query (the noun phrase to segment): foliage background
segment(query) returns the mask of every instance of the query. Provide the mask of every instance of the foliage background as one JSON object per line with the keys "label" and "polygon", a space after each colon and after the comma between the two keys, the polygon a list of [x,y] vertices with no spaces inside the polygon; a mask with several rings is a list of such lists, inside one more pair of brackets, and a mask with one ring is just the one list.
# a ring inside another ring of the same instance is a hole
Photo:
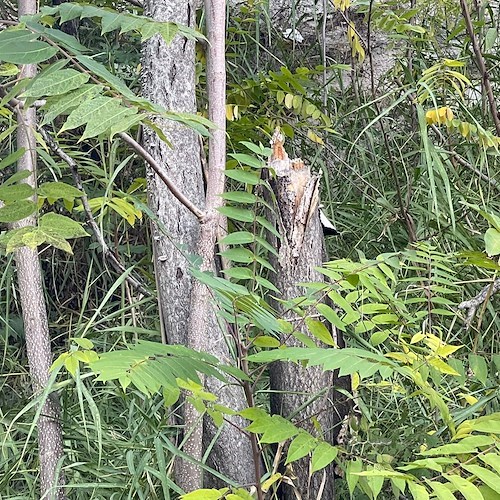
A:
{"label": "foliage background", "polygon": [[[342,50],[326,49],[321,30],[323,19],[319,8],[313,21],[293,3],[279,24],[265,2],[248,2],[228,20],[228,145],[235,154],[250,153],[242,141],[267,145],[269,135],[278,123],[289,137],[290,156],[306,157],[314,169],[323,171],[323,201],[326,211],[343,234],[328,243],[330,259],[352,259],[357,267],[341,260],[334,280],[342,297],[356,289],[369,289],[381,277],[368,274],[364,282],[349,282],[349,275],[363,276],[363,269],[384,261],[394,273],[383,298],[384,314],[398,315],[363,331],[367,316],[362,310],[374,297],[351,302],[360,316],[354,326],[343,318],[350,347],[366,349],[378,354],[415,352],[421,361],[433,351],[431,336],[420,339],[420,348],[410,347],[415,334],[435,335],[448,345],[462,346],[447,363],[459,376],[429,369],[428,379],[456,425],[480,415],[498,412],[499,320],[492,297],[466,331],[463,327],[463,314],[455,308],[496,277],[496,263],[477,253],[485,249],[484,235],[492,223],[471,204],[488,214],[498,214],[498,142],[458,3],[421,1],[402,7],[399,2],[356,2],[349,11],[337,2],[326,23],[347,35],[350,21],[355,28]],[[86,336],[99,354],[138,340],[160,340],[144,190],[144,167],[118,139],[90,138],[78,144],[81,128],[59,135],[60,147],[76,161],[99,226],[116,254],[146,285],[151,295],[140,298],[121,275],[118,279],[91,238],[81,238],[72,243],[73,256],[51,247],[40,248],[54,347],[59,354],[78,347],[70,339]],[[86,368],[71,375],[62,370],[54,385],[62,395],[66,449],[70,450],[65,471],[71,483],[71,498],[167,498],[179,491],[168,475],[174,453],[169,438],[177,432],[159,394],[148,397],[138,387],[130,386],[125,394],[117,383],[99,383]],[[356,385],[358,412],[349,423],[347,440],[342,445],[343,489],[359,498],[376,497],[377,489],[387,496],[395,484],[364,477],[355,492],[354,471],[395,468],[419,458],[418,452],[448,443],[452,437],[442,425],[443,411],[424,397],[409,397],[419,388],[398,375],[386,380],[379,372]],[[30,398],[22,329],[11,254],[3,254],[0,282],[0,342],[2,358],[0,402],[2,451],[0,489],[7,498],[35,498],[36,464],[35,407]],[[101,27],[89,19],[81,21],[78,37],[114,75],[122,79],[132,91],[138,91],[140,43],[135,35],[115,31],[101,34]],[[497,47],[498,21],[493,3],[484,2],[474,14],[474,27],[487,62],[493,88],[498,87]],[[68,165],[40,147],[40,183],[60,180],[72,184]],[[52,203],[47,199],[39,213],[54,211],[83,222],[84,214],[61,200]],[[384,41],[378,56],[389,57],[393,64],[381,79],[370,77],[379,62],[371,37]],[[3,113],[0,126],[2,159],[16,149],[9,137],[10,116]],[[200,43],[198,69],[200,111],[205,109],[204,51]],[[288,27],[305,32],[305,43],[293,42],[283,34]],[[474,448],[481,456],[494,451],[498,441]],[[413,253],[399,254],[411,243],[418,243]],[[126,5],[101,1],[100,5],[123,9]],[[454,113],[441,119],[438,110],[445,107]],[[249,282],[261,296],[267,287]],[[235,157],[228,162],[228,168],[242,167]],[[259,277],[268,278],[264,267],[254,269]],[[259,397],[266,403],[265,379]],[[0,171],[2,182],[9,176],[9,169]],[[469,478],[472,473],[463,468],[459,475]],[[485,499],[492,493],[483,485]],[[399,360],[402,367],[415,361]],[[237,181],[231,189],[242,190]],[[232,228],[241,229],[240,220]]]}

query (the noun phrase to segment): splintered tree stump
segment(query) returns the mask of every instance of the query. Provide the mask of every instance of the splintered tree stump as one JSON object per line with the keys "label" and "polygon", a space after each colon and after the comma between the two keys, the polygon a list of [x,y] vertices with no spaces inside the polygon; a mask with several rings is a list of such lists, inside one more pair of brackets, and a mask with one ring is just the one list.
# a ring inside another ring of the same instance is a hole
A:
{"label": "splintered tree stump", "polygon": [[[282,238],[271,237],[279,256],[271,261],[276,271],[274,282],[281,294],[273,304],[282,318],[290,322],[295,330],[312,338],[305,325],[304,319],[283,303],[306,294],[306,289],[299,283],[324,281],[324,276],[315,269],[323,263],[326,256],[323,233],[318,211],[320,174],[314,173],[299,159],[290,160],[283,146],[284,135],[277,128],[271,142],[273,152],[269,161],[270,183],[276,199],[274,222]],[[270,371],[271,395],[271,411],[291,420],[309,432],[333,444],[338,433],[339,423],[346,414],[346,403],[334,389],[335,375],[332,371],[325,372],[319,367],[306,367],[290,362],[274,362]],[[325,500],[334,499],[334,464],[310,476],[310,457],[306,456],[287,468],[286,475],[294,482],[282,487],[281,499],[312,499],[321,498]],[[305,346],[293,335],[283,335],[282,342],[290,347]],[[330,327],[338,345],[342,347],[343,343],[337,332]],[[317,345],[327,346],[313,338]]]}

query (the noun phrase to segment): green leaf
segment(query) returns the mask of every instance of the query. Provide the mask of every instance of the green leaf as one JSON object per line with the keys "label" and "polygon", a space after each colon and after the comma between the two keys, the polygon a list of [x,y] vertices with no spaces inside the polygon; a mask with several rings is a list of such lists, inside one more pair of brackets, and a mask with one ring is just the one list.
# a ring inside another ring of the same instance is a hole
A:
{"label": "green leaf", "polygon": [[324,324],[320,321],[313,319],[309,317],[306,317],[305,321],[308,329],[313,336],[322,342],[326,344],[331,346],[335,346],[335,342],[330,332]]}
{"label": "green leaf", "polygon": [[7,204],[0,208],[0,222],[9,223],[21,220],[27,217],[35,212],[37,207],[35,203],[29,200],[20,200]]}
{"label": "green leaf", "polygon": [[360,459],[356,459],[347,462],[346,471],[346,477],[350,494],[352,498],[352,496],[359,480],[359,476],[355,473],[361,472],[362,468],[362,462]]}
{"label": "green leaf", "polygon": [[319,313],[323,315],[331,324],[340,330],[346,332],[346,327],[343,321],[338,316],[336,311],[329,306],[325,304],[318,304],[316,307]]}
{"label": "green leaf", "polygon": [[242,153],[233,153],[228,155],[228,156],[233,158],[243,165],[246,165],[256,169],[260,169],[264,167],[265,163],[260,159],[254,157],[250,155]]}
{"label": "green leaf", "polygon": [[121,119],[116,123],[109,128],[109,132],[110,140],[114,139],[114,136],[120,133],[129,131],[129,130],[142,121],[145,115],[141,114],[130,114]]}
{"label": "green leaf", "polygon": [[224,172],[226,176],[239,182],[246,184],[253,185],[257,185],[261,183],[260,174],[258,174],[253,172],[249,172],[241,169],[231,169]]}
{"label": "green leaf", "polygon": [[338,452],[338,448],[333,446],[328,443],[323,441],[315,448],[312,454],[311,466],[312,468],[311,472],[313,473],[317,471],[322,469],[331,463],[337,456]]}
{"label": "green leaf", "polygon": [[455,486],[460,492],[466,500],[483,500],[483,496],[477,487],[473,484],[460,476],[453,474],[443,474],[443,477]]}
{"label": "green leaf", "polygon": [[494,47],[496,39],[498,35],[497,29],[495,28],[489,28],[486,33],[484,44],[484,52],[488,52],[489,51]]}
{"label": "green leaf", "polygon": [[376,346],[384,342],[388,338],[390,334],[390,330],[385,330],[381,331],[378,331],[372,334],[369,341],[374,346]]}
{"label": "green leaf", "polygon": [[432,489],[436,495],[437,500],[456,500],[456,498],[451,492],[449,488],[444,484],[437,481],[430,481],[426,480],[427,483]]}
{"label": "green leaf", "polygon": [[411,481],[408,481],[408,487],[412,495],[414,500],[429,500],[429,495],[425,487],[419,484],[415,483]]}
{"label": "green leaf", "polygon": [[74,337],[73,336],[72,341],[79,346],[85,349],[92,349],[94,346],[93,342],[89,339],[84,337]]}
{"label": "green leaf", "polygon": [[243,191],[230,191],[232,192],[222,193],[221,197],[226,200],[235,202],[239,203],[250,204],[254,204],[258,199],[256,195]]}
{"label": "green leaf", "polygon": [[485,247],[486,252],[490,257],[495,256],[500,254],[500,231],[493,228],[489,228],[484,235]]}
{"label": "green leaf", "polygon": [[79,72],[73,69],[63,69],[47,75],[42,74],[34,79],[32,84],[23,92],[23,96],[37,98],[65,94],[71,91],[79,88],[89,80],[90,76],[85,73]]}
{"label": "green leaf", "polygon": [[291,423],[279,415],[267,416],[255,420],[245,429],[247,430],[256,433],[262,434],[260,442],[264,443],[276,443],[284,441],[298,434],[299,430]]}
{"label": "green leaf", "polygon": [[64,239],[70,239],[89,236],[89,235],[82,227],[79,223],[68,217],[58,214],[50,212],[42,216],[39,221],[39,227],[46,231],[48,231]]}
{"label": "green leaf", "polygon": [[226,277],[227,276],[236,279],[253,279],[254,277],[254,273],[251,268],[245,267],[231,267],[223,271]]}
{"label": "green leaf", "polygon": [[233,248],[220,253],[220,255],[231,261],[250,264],[255,261],[255,256],[250,250],[243,248]]}
{"label": "green leaf", "polygon": [[473,453],[477,453],[479,447],[489,446],[494,442],[494,438],[482,435],[475,435],[462,439],[460,442],[447,444],[434,448],[432,448],[421,453],[422,455],[427,456],[454,455]]}
{"label": "green leaf", "polygon": [[18,161],[18,159],[22,157],[25,152],[25,150],[26,149],[22,148],[9,155],[2,160],[0,162],[0,170],[1,170],[9,166]]}
{"label": "green leaf", "polygon": [[462,465],[462,469],[463,468],[471,473],[481,480],[485,484],[495,491],[500,495],[500,476],[489,470],[478,465],[471,464],[469,465]]}
{"label": "green leaf", "polygon": [[260,336],[253,339],[253,344],[258,347],[275,348],[280,346],[281,345],[279,340],[273,337],[267,336]]}
{"label": "green leaf", "polygon": [[199,489],[189,493],[181,496],[181,500],[218,500],[224,497],[225,493],[229,492],[228,488],[225,488],[221,490],[211,489]]}
{"label": "green leaf", "polygon": [[253,234],[247,231],[238,231],[229,234],[222,239],[221,243],[228,245],[237,245],[251,243],[255,241],[255,238]]}
{"label": "green leaf", "polygon": [[40,185],[37,191],[38,195],[52,200],[63,199],[72,200],[76,198],[80,197],[84,194],[80,190],[70,185],[63,182],[48,182]]}
{"label": "green leaf", "polygon": [[292,441],[289,447],[285,464],[286,465],[299,459],[307,455],[310,451],[314,449],[316,445],[316,440],[313,436],[306,432],[300,432]]}
{"label": "green leaf", "polygon": [[489,454],[479,455],[479,458],[485,463],[494,469],[499,476],[500,474],[500,455],[495,453],[487,453]]}
{"label": "green leaf", "polygon": [[90,71],[101,78],[113,88],[123,95],[125,97],[133,102],[141,102],[143,101],[147,103],[149,101],[142,100],[132,92],[122,80],[111,73],[106,67],[89,56],[81,55],[77,55],[76,59]]}
{"label": "green leaf", "polygon": [[139,30],[141,34],[141,43],[148,39],[157,34],[161,35],[167,45],[170,44],[173,39],[179,30],[178,26],[176,24],[168,22],[150,22],[142,25]]}
{"label": "green leaf", "polygon": [[0,200],[1,200],[7,203],[13,202],[17,200],[22,200],[28,198],[33,195],[34,191],[30,185],[23,183],[18,184],[5,186],[0,184]]}
{"label": "green leaf", "polygon": [[16,35],[14,31],[3,30],[7,33],[0,37],[0,61],[16,64],[33,64],[42,62],[47,60],[54,56],[57,52],[57,48],[52,47],[46,43],[36,40],[36,35],[26,30],[18,30]]}
{"label": "green leaf", "polygon": [[469,365],[475,376],[481,383],[485,385],[487,381],[488,375],[488,366],[485,359],[481,355],[469,354]]}
{"label": "green leaf", "polygon": [[44,113],[42,125],[52,122],[57,116],[67,114],[74,109],[102,92],[103,88],[101,85],[87,84],[65,95],[51,98],[48,98],[45,105],[41,109],[46,112]]}
{"label": "green leaf", "polygon": [[257,275],[255,277],[255,281],[260,285],[263,287],[273,291],[279,295],[281,294],[280,290],[279,290],[275,287],[273,283],[272,283],[268,280],[267,279]]}
{"label": "green leaf", "polygon": [[255,215],[252,211],[245,209],[238,208],[230,206],[225,206],[217,209],[220,213],[228,217],[228,218],[244,222],[254,222]]}

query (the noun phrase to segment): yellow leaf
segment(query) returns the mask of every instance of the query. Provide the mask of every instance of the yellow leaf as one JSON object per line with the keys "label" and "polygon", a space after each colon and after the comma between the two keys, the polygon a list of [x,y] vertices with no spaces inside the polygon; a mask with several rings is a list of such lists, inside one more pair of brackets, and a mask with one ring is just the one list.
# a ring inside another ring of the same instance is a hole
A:
{"label": "yellow leaf", "polygon": [[311,130],[308,130],[307,137],[312,141],[318,144],[324,145],[324,143],[323,139]]}
{"label": "yellow leaf", "polygon": [[282,477],[281,473],[276,473],[272,475],[272,476],[262,483],[261,487],[263,491],[263,492],[267,492],[272,485]]}
{"label": "yellow leaf", "polygon": [[446,344],[443,344],[436,349],[435,354],[443,358],[445,358],[452,354],[463,346],[454,346]]}
{"label": "yellow leaf", "polygon": [[286,108],[291,109],[293,106],[293,98],[294,98],[293,94],[286,94],[284,102]]}
{"label": "yellow leaf", "polygon": [[472,406],[478,402],[478,399],[472,395],[463,393],[458,394],[463,397],[468,404]]}
{"label": "yellow leaf", "polygon": [[354,372],[351,376],[351,386],[353,391],[356,391],[358,388],[360,384],[360,377],[358,372]]}
{"label": "yellow leaf", "polygon": [[410,342],[410,344],[414,344],[419,342],[423,339],[425,338],[425,334],[424,334],[421,332],[418,333],[414,335],[413,336]]}
{"label": "yellow leaf", "polygon": [[470,133],[470,124],[467,122],[460,122],[459,126],[459,130],[461,134],[464,138],[468,137]]}
{"label": "yellow leaf", "polygon": [[429,109],[426,113],[426,120],[427,124],[431,125],[436,123],[437,121],[437,111],[434,109],[430,110]]}
{"label": "yellow leaf", "polygon": [[343,12],[349,8],[351,3],[350,0],[333,0],[334,7]]}
{"label": "yellow leaf", "polygon": [[459,373],[441,359],[437,357],[433,357],[428,360],[429,364],[435,368],[442,373],[445,374],[454,375],[458,377]]}

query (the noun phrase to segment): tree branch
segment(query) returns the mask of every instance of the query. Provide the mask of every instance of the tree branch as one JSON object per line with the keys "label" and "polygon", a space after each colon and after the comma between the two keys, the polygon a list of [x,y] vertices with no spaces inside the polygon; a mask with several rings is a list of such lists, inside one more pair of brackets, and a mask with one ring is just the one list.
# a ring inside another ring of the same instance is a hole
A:
{"label": "tree branch", "polygon": [[462,12],[465,22],[467,32],[471,40],[477,63],[488,100],[491,114],[495,125],[496,134],[500,136],[500,119],[497,108],[487,68],[477,40],[475,35],[473,26],[466,0],[460,0]]}
{"label": "tree branch", "polygon": [[490,284],[486,286],[473,298],[463,302],[458,305],[458,309],[468,310],[464,326],[465,330],[469,328],[479,306],[486,303],[492,296],[500,291],[500,278],[497,278]]}
{"label": "tree branch", "polygon": [[[104,255],[109,261],[115,270],[120,273],[126,272],[125,267],[120,262],[115,254],[109,247],[97,223],[95,222],[81,178],[79,174],[76,162],[66,153],[65,153],[43,127],[39,126],[38,129],[43,138],[53,152],[63,160],[70,168],[76,187],[83,193],[81,199],[87,221],[93,233],[95,238],[101,247]],[[130,275],[126,277],[126,281],[141,293],[146,296],[151,296],[151,292],[137,279]]]}
{"label": "tree branch", "polygon": [[197,218],[201,223],[205,219],[205,213],[201,210],[186,197],[169,177],[159,163],[136,141],[129,135],[123,132],[118,135],[133,149],[134,149],[136,153],[144,159],[152,168],[169,189],[175,198],[197,217]]}

